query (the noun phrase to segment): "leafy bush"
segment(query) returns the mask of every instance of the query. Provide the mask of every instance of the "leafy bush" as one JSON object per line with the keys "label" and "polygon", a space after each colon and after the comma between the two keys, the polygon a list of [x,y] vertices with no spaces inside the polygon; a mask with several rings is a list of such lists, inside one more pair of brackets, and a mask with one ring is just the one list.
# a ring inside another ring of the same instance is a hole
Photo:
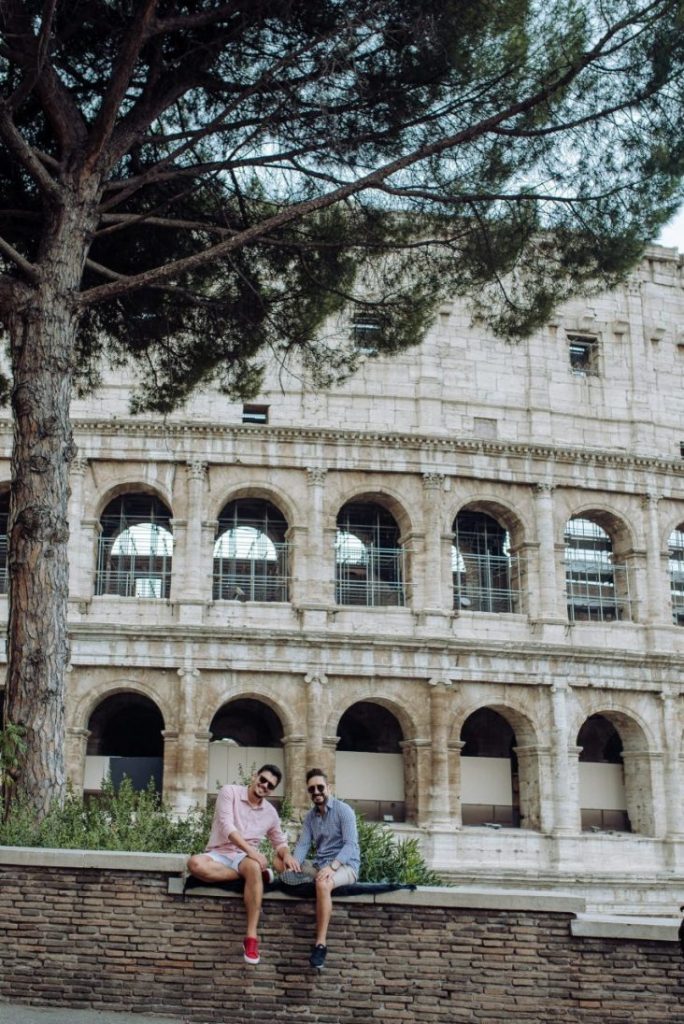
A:
{"label": "leafy bush", "polygon": [[179,819],[159,800],[152,781],[146,790],[135,792],[129,779],[125,777],[117,791],[108,779],[99,798],[86,800],[69,789],[63,806],[54,805],[42,821],[37,821],[32,811],[18,801],[13,804],[7,818],[0,823],[0,844],[54,848],[193,853],[204,849],[211,824],[211,814],[197,808]]}
{"label": "leafy bush", "polygon": [[[108,779],[99,798],[85,800],[70,789],[62,807],[55,805],[43,820],[38,821],[30,808],[15,800],[6,819],[0,822],[0,845],[74,849],[191,853],[200,852],[205,848],[211,825],[212,811],[196,808],[179,819],[160,801],[152,780],[145,791],[135,791],[129,779],[125,777],[117,791]],[[426,866],[416,838],[398,840],[386,826],[357,817],[361,857],[360,881],[385,881],[412,884],[443,885],[436,873]],[[291,808],[283,807],[283,823],[292,835],[298,830]],[[268,856],[273,852],[267,842],[262,849]]]}
{"label": "leafy bush", "polygon": [[379,823],[366,821],[357,815],[357,821],[361,854],[361,865],[359,881],[385,881],[409,884],[432,885],[440,885],[444,884],[437,874],[428,867],[421,855],[417,838],[397,839],[387,827]]}

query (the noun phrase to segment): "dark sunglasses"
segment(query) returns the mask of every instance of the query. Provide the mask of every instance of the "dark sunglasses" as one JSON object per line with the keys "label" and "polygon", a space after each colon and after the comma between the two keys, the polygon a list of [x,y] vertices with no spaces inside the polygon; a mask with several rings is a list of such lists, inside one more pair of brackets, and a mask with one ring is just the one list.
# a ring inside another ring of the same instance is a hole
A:
{"label": "dark sunglasses", "polygon": [[316,793],[320,793],[320,794],[324,793],[326,786],[325,784],[314,784],[316,785],[311,785],[307,787],[307,789],[310,795],[314,795]]}
{"label": "dark sunglasses", "polygon": [[278,782],[272,782],[270,781],[262,775],[260,775],[257,780],[260,785],[267,787],[269,791],[273,791],[277,786]]}

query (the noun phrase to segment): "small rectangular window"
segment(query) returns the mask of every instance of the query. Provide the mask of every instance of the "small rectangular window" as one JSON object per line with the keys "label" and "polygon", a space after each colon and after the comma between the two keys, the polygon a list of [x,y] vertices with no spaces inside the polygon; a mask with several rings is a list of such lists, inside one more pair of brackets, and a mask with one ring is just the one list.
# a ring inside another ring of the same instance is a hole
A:
{"label": "small rectangular window", "polygon": [[569,362],[572,373],[579,376],[598,376],[598,339],[592,336],[568,335],[569,355]]}
{"label": "small rectangular window", "polygon": [[268,423],[269,413],[269,405],[243,404],[242,422],[248,424],[264,424]]}
{"label": "small rectangular window", "polygon": [[366,356],[374,356],[378,354],[377,344],[381,329],[381,322],[379,316],[371,312],[365,312],[355,314],[352,323],[352,336],[358,351]]}

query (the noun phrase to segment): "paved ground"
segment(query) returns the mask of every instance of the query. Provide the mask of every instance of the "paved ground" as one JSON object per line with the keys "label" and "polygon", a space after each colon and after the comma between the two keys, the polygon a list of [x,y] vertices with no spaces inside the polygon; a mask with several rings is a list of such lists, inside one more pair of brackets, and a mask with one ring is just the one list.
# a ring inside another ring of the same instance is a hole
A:
{"label": "paved ground", "polygon": [[0,1024],[185,1024],[182,1017],[155,1016],[147,1014],[122,1013],[118,1012],[62,1008],[52,1009],[25,1006],[0,1002]]}

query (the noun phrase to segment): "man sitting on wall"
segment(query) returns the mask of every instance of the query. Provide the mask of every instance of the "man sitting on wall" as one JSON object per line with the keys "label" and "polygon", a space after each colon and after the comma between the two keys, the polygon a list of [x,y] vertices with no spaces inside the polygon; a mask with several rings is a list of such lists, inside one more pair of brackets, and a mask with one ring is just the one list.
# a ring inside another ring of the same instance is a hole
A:
{"label": "man sitting on wall", "polygon": [[272,764],[265,764],[253,775],[248,786],[236,785],[224,785],[218,793],[212,827],[205,853],[191,856],[187,864],[190,874],[206,882],[220,882],[244,879],[244,900],[247,922],[243,950],[245,962],[258,965],[260,959],[257,932],[263,894],[263,885],[272,882],[274,876],[263,853],[258,848],[261,841],[266,835],[275,850],[274,865],[277,871],[296,868],[297,863],[289,850],[287,838],[283,832],[277,811],[264,797],[274,791],[282,777],[281,769]]}
{"label": "man sitting on wall", "polygon": [[[302,831],[293,852],[293,858],[296,863],[295,870],[315,879],[316,897],[316,938],[309,960],[311,967],[323,968],[327,952],[327,932],[332,913],[332,890],[340,886],[352,884],[357,880],[360,864],[360,853],[356,820],[353,810],[344,802],[332,796],[325,773],[319,769],[310,769],[306,775],[307,787],[313,806],[304,819]],[[316,859],[303,861],[313,844]]]}

